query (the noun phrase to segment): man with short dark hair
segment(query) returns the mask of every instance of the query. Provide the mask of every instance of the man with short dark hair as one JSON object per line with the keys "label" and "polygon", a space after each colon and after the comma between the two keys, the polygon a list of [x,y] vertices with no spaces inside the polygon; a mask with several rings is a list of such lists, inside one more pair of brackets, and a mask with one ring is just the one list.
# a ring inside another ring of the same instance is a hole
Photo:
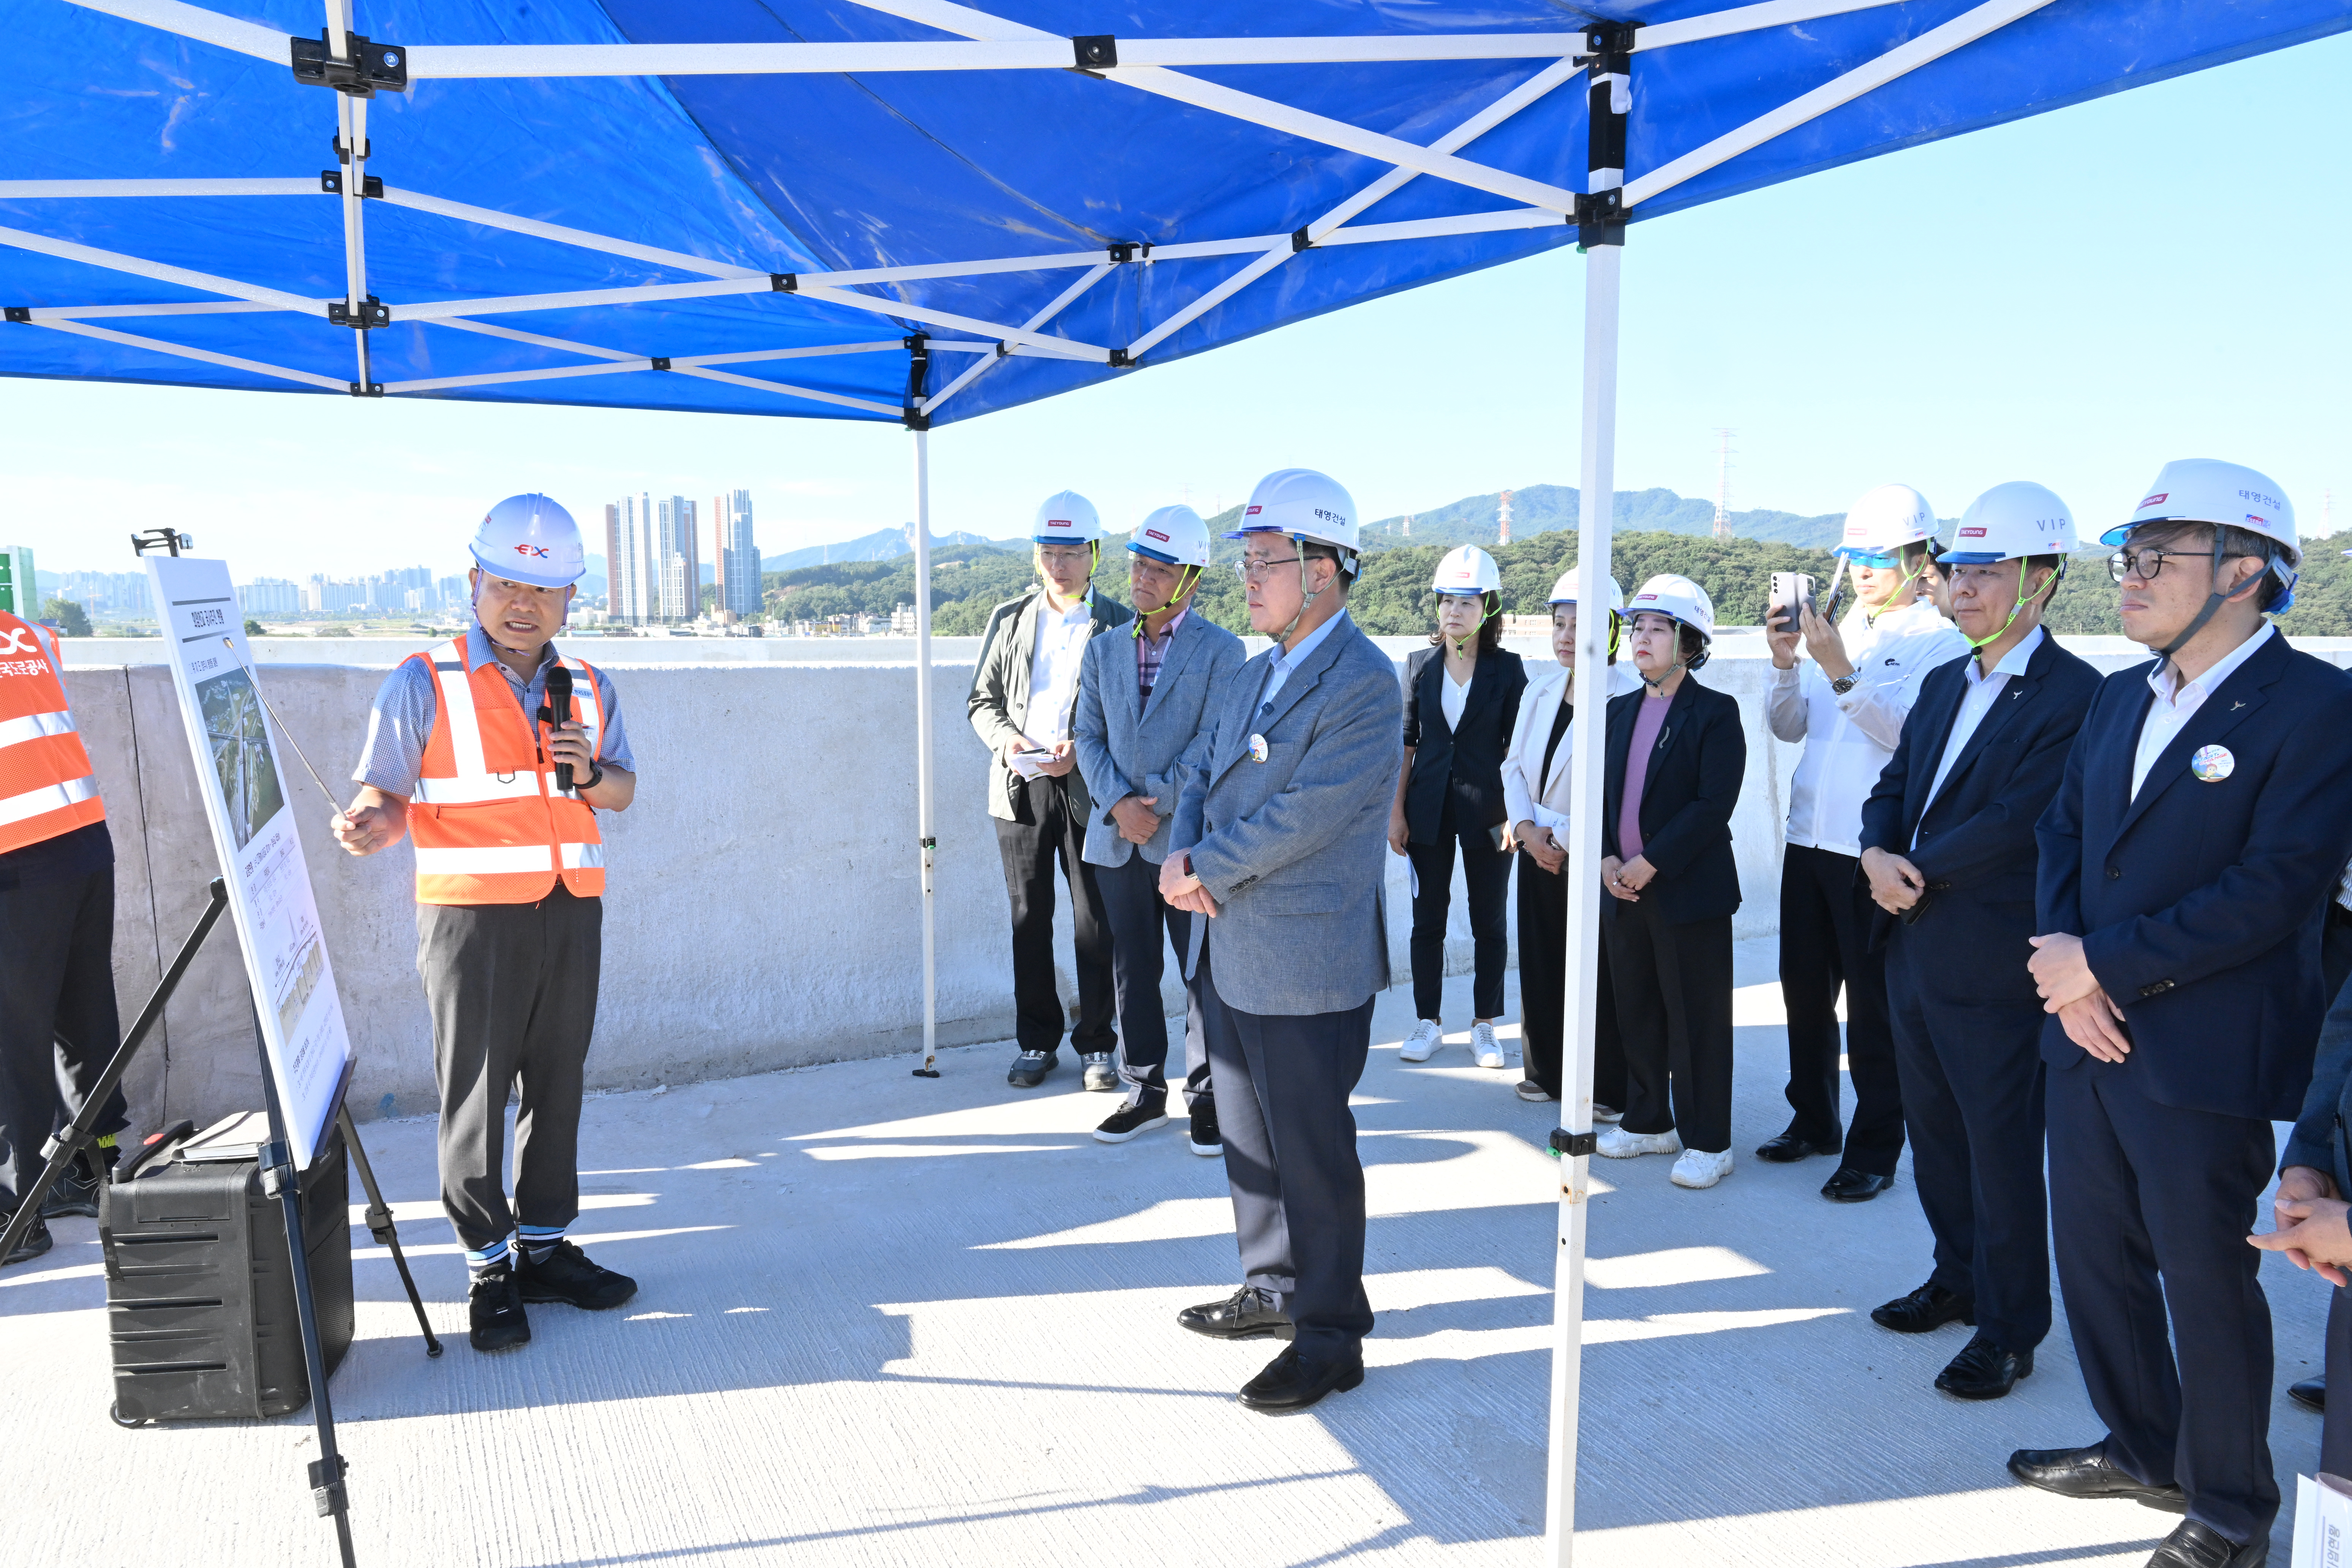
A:
{"label": "man with short dark hair", "polygon": [[2290,605],[2300,551],[2291,507],[2276,485],[2255,470],[2200,458],[2167,465],[2128,523],[2107,533],[2126,635],[2158,652],[2158,663],[2107,677],[2092,701],[2057,795],[2037,826],[2040,863],[2032,973],[2046,1007],[2048,1163],[2057,1269],[2086,1391],[2108,1434],[2087,1447],[2016,1452],[2009,1468],[2021,1481],[2071,1497],[2127,1497],[2188,1515],[2150,1560],[2151,1568],[2260,1568],[2280,1501],[2267,1437],[2273,1365],[2271,1318],[2246,1237],[2274,1163],[2273,1122],[2297,1115],[2325,1005],[2319,959],[2323,907],[2352,848],[2352,809],[2341,782],[2352,770],[2352,679],[2288,644],[2264,618]]}

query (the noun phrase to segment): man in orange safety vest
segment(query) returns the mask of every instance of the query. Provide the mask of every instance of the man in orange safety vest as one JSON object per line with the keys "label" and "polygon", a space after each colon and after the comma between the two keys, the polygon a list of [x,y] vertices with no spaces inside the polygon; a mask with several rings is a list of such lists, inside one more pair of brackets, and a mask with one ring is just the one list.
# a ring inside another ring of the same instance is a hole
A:
{"label": "man in orange safety vest", "polygon": [[[352,855],[375,854],[406,836],[415,843],[420,970],[432,1019],[441,1111],[438,1148],[443,1204],[467,1252],[471,1344],[485,1352],[520,1345],[530,1338],[524,1303],[559,1302],[599,1310],[634,1296],[635,1281],[592,1263],[564,1235],[579,1211],[576,1145],[599,974],[604,858],[595,812],[625,810],[635,795],[634,763],[609,679],[552,647],[586,563],[578,527],[561,505],[538,494],[509,497],[487,513],[472,543],[474,627],[449,644],[404,660],[379,691],[356,779],[365,787],[333,831]],[[504,1190],[505,1111],[510,1089],[518,1090],[514,1195]]]}
{"label": "man in orange safety vest", "polygon": [[[101,1072],[121,1042],[111,963],[115,858],[101,799],[62,685],[58,641],[50,630],[0,610],[0,1228],[44,1168],[46,1141],[80,1110],[83,1091]],[[53,1245],[45,1219],[63,1215],[96,1215],[98,1170],[68,1168],[6,1264],[37,1257]],[[119,1089],[97,1125],[100,1143],[110,1162],[115,1133],[127,1124]]]}

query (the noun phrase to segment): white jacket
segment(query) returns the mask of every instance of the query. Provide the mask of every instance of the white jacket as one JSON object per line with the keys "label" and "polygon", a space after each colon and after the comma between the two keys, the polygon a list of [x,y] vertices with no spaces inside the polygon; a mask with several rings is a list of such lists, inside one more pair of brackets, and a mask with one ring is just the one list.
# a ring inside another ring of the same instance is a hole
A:
{"label": "white jacket", "polygon": [[[1568,826],[1571,781],[1569,764],[1573,750],[1573,732],[1564,736],[1553,758],[1549,779],[1538,777],[1554,720],[1568,693],[1570,670],[1560,665],[1537,666],[1530,662],[1528,686],[1521,697],[1517,720],[1502,769],[1502,782],[1509,825],[1529,820],[1556,833]],[[1639,689],[1642,681],[1626,662],[1611,666],[1604,685],[1607,698]]]}
{"label": "white jacket", "polygon": [[1780,741],[1806,742],[1791,784],[1786,843],[1858,857],[1862,808],[1900,741],[1902,727],[1929,669],[1968,653],[1966,639],[1925,599],[1868,620],[1856,605],[1840,627],[1857,680],[1844,696],[1836,695],[1818,665],[1802,653],[1794,669],[1769,668],[1767,689],[1767,719],[1772,733]]}

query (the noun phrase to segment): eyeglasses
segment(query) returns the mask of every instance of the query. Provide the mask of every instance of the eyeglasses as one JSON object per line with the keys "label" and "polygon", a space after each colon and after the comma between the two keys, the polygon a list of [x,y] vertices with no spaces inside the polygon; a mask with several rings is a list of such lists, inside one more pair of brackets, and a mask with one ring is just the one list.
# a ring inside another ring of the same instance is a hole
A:
{"label": "eyeglasses", "polygon": [[1952,584],[1990,584],[2004,576],[2002,563],[1990,564],[1943,564],[1939,568]]}
{"label": "eyeglasses", "polygon": [[[2151,583],[2158,577],[2168,560],[2210,561],[2211,550],[2170,551],[2151,547],[2134,550],[2127,547],[2116,550],[2108,559],[2108,567],[2112,580],[2119,584],[2127,576],[2136,576]],[[2226,553],[2220,558],[2225,560],[2252,558],[2239,553]]]}
{"label": "eyeglasses", "polygon": [[1041,560],[1057,566],[1076,565],[1091,560],[1092,552],[1090,547],[1080,545],[1042,545],[1037,548]]}
{"label": "eyeglasses", "polygon": [[1299,555],[1291,557],[1253,560],[1244,560],[1235,563],[1234,570],[1244,584],[1262,581],[1269,569],[1276,566],[1295,563],[1300,560]]}

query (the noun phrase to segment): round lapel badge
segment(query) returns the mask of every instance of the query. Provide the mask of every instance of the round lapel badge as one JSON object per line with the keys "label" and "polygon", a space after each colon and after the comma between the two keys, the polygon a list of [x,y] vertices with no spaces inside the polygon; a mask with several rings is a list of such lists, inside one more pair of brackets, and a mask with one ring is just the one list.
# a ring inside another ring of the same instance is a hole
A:
{"label": "round lapel badge", "polygon": [[1249,745],[1251,757],[1256,763],[1263,763],[1267,761],[1269,753],[1268,744],[1262,735],[1253,734],[1250,738]]}
{"label": "round lapel badge", "polygon": [[2216,783],[2227,779],[2234,771],[2235,762],[2232,753],[2225,747],[2217,744],[2201,747],[2193,753],[2190,765],[2193,775],[2202,782]]}

